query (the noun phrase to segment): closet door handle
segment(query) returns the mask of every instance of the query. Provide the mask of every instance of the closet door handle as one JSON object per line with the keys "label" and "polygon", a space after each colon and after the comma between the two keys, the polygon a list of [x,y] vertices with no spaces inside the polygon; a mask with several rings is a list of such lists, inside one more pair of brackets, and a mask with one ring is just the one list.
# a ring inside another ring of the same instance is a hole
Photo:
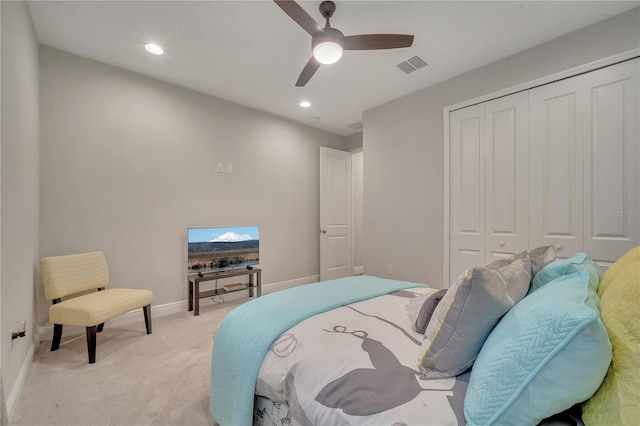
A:
{"label": "closet door handle", "polygon": [[504,247],[505,246],[505,242],[504,241],[500,241],[499,244],[500,247]]}
{"label": "closet door handle", "polygon": [[555,247],[555,249],[559,251],[562,250],[563,246],[559,244],[556,244]]}

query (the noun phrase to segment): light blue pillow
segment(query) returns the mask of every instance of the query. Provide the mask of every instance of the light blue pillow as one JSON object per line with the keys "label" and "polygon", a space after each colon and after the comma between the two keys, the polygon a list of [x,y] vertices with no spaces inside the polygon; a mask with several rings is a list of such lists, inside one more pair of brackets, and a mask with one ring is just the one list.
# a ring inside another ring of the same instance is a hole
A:
{"label": "light blue pillow", "polygon": [[548,283],[564,275],[570,274],[581,270],[585,270],[590,274],[589,283],[596,292],[600,278],[597,266],[593,260],[586,255],[583,251],[567,259],[557,260],[543,267],[534,277],[529,290],[529,294]]}
{"label": "light blue pillow", "polygon": [[496,425],[537,424],[543,419],[560,412],[591,397],[602,383],[611,359],[611,346],[599,313],[599,300],[593,287],[589,285],[589,272],[579,271],[572,274],[562,276],[523,299],[508,312],[489,335],[474,364],[464,402],[464,414],[468,425]]}

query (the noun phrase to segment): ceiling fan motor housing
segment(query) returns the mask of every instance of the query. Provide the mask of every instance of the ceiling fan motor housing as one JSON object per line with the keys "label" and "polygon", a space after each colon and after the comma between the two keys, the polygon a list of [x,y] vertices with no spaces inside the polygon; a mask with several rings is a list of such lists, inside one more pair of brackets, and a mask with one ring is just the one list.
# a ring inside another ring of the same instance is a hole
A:
{"label": "ceiling fan motor housing", "polygon": [[312,50],[319,44],[325,42],[332,41],[336,43],[340,44],[340,40],[344,37],[344,34],[340,31],[336,29],[332,28],[326,28],[321,32],[316,33],[312,37]]}

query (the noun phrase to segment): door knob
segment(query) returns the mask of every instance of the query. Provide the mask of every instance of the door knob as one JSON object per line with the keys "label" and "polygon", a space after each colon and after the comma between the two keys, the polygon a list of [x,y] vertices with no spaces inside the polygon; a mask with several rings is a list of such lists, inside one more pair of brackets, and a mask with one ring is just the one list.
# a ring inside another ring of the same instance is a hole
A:
{"label": "door knob", "polygon": [[324,234],[328,233],[327,232],[325,229],[321,229],[320,232]]}
{"label": "door knob", "polygon": [[500,241],[499,243],[500,247],[504,247],[505,246],[505,242],[504,241]]}
{"label": "door knob", "polygon": [[561,246],[563,245],[557,244],[555,245],[555,249],[559,251],[562,250],[563,247]]}

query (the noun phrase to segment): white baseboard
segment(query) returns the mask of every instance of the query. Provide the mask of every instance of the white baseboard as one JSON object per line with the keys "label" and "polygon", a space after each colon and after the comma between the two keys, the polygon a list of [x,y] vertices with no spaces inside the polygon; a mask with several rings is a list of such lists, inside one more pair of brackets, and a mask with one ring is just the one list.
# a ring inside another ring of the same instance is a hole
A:
{"label": "white baseboard", "polygon": [[[319,281],[319,275],[314,275],[308,277],[268,284],[262,286],[262,294],[269,294],[281,290]],[[152,305],[151,310],[151,314],[152,318],[156,318],[182,312],[188,311],[188,300],[183,300],[160,305]],[[142,309],[137,309],[110,320],[104,325],[107,327],[120,326],[137,322],[143,322],[143,316]],[[52,340],[53,332],[53,324],[46,323],[37,325],[37,331],[40,341],[48,340]],[[225,303],[246,298],[248,291],[242,291],[230,294],[224,296]],[[65,334],[80,334],[85,333],[85,328],[78,326],[64,326]],[[207,298],[200,301],[200,307],[210,306],[215,303]]]}
{"label": "white baseboard", "polygon": [[358,266],[353,268],[353,275],[363,275],[364,273],[364,267],[362,266]]}
{"label": "white baseboard", "polygon": [[32,341],[11,391],[8,396],[6,402],[7,417],[11,422],[12,415],[16,404],[21,394],[33,361],[36,346],[34,342]]}
{"label": "white baseboard", "polygon": [[320,281],[319,280],[319,275],[315,275],[311,276],[302,278],[274,283],[263,286],[262,290],[263,294],[267,294],[282,290],[316,282]]}

